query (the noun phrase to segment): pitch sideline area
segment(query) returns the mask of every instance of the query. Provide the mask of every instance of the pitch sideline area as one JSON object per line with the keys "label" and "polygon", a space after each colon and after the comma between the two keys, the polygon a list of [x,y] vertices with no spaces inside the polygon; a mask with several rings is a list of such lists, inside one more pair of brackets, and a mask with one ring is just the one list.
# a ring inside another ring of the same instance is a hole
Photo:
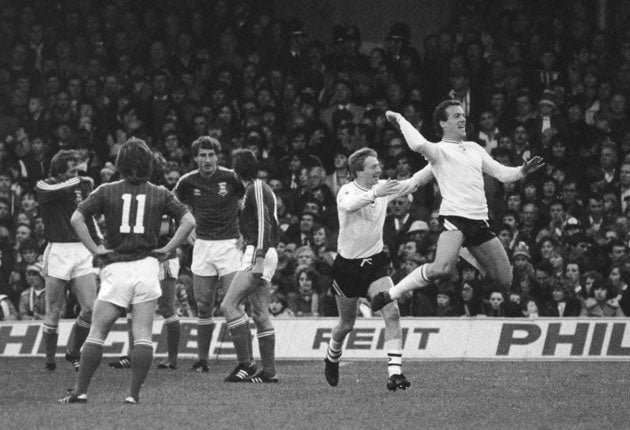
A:
{"label": "pitch sideline area", "polygon": [[5,430],[38,428],[55,429],[188,428],[237,429],[319,429],[326,428],[351,429],[413,428],[434,429],[480,428],[487,429],[511,428],[526,429],[607,429],[626,428],[630,421],[628,364],[620,362],[462,362],[434,361],[404,363],[404,372],[412,382],[410,390],[391,393],[386,390],[386,361],[346,361],[341,368],[340,386],[333,388],[328,386],[323,377],[323,361],[282,361],[278,363],[280,384],[224,384],[223,379],[235,364],[225,360],[212,362],[210,374],[190,373],[191,360],[182,360],[177,371],[151,370],[142,392],[141,404],[136,406],[122,405],[130,371],[109,369],[106,358],[93,380],[88,405],[58,405],[55,401],[73,384],[74,374],[69,363],[59,359],[57,373],[42,374],[43,358],[0,358],[0,428]]}

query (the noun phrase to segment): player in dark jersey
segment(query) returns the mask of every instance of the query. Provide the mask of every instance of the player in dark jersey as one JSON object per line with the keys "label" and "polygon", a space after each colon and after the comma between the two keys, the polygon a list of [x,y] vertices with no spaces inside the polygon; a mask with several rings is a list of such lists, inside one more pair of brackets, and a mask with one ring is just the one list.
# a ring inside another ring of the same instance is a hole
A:
{"label": "player in dark jersey", "polygon": [[[52,159],[48,179],[37,181],[36,191],[45,229],[45,236],[48,242],[44,255],[44,269],[46,288],[46,313],[43,323],[43,333],[46,355],[45,371],[54,371],[56,367],[55,360],[58,338],[58,323],[61,311],[65,301],[66,286],[71,285],[81,307],[81,311],[76,320],[67,344],[66,359],[72,362],[77,370],[81,347],[88,334],[92,318],[92,308],[96,298],[97,288],[95,271],[92,265],[92,255],[80,241],[70,223],[71,216],[77,206],[93,189],[92,179],[79,177],[77,171],[78,158],[73,151],[61,150]],[[90,234],[94,241],[99,241],[96,224],[93,219],[89,219],[88,226]]]}
{"label": "player in dark jersey", "polygon": [[[245,187],[245,192],[242,212],[240,218],[240,228],[246,248],[244,253],[242,267],[236,274],[228,289],[221,306],[236,350],[238,365],[224,381],[233,382],[278,383],[275,366],[275,332],[268,313],[270,294],[268,285],[277,267],[278,259],[276,248],[279,237],[279,228],[277,220],[275,195],[269,186],[261,180],[256,178],[258,170],[258,163],[253,153],[248,150],[238,150],[234,156],[234,170]],[[253,307],[252,315],[257,328],[257,334],[262,370],[258,371],[251,359],[252,355],[247,324],[248,317],[239,306],[247,298]]]}
{"label": "player in dark jersey", "polygon": [[[162,294],[158,300],[158,311],[163,318],[166,328],[167,360],[158,364],[157,369],[177,370],[177,364],[181,329],[180,318],[175,309],[176,293],[176,281],[179,274],[180,262],[177,253],[173,252],[167,260],[160,262],[159,278]],[[109,367],[117,369],[125,369],[131,367],[130,351],[133,344],[133,337],[131,313],[128,309],[128,351],[116,360],[109,363]],[[175,231],[175,225],[172,219],[165,215],[163,215],[158,246],[166,245]],[[158,185],[164,185],[164,173],[160,163],[154,153],[152,183]]]}
{"label": "player in dark jersey", "polygon": [[239,235],[237,219],[238,204],[243,192],[243,186],[231,170],[218,166],[218,155],[221,150],[221,145],[217,140],[208,136],[202,136],[193,142],[191,151],[198,165],[198,169],[188,173],[181,177],[173,191],[181,201],[191,207],[197,224],[195,234],[191,268],[193,275],[193,289],[198,308],[197,328],[198,360],[191,369],[198,372],[209,372],[208,361],[210,344],[214,325],[214,317],[215,298],[219,279],[226,286],[230,284],[235,272],[240,268],[242,254],[238,241]]}
{"label": "player in dark jersey", "polygon": [[[86,403],[88,386],[102,359],[104,342],[113,323],[128,306],[132,304],[132,328],[135,338],[131,354],[132,370],[129,393],[124,402],[134,404],[139,403],[139,392],[149,370],[153,356],[152,329],[156,303],[161,294],[158,278],[159,265],[158,258],[164,260],[185,240],[194,227],[194,217],[167,189],[148,183],[152,170],[152,153],[142,140],[131,138],[120,148],[116,162],[122,180],[101,185],[84,201],[80,204],[72,216],[71,223],[79,238],[101,263],[101,287],[94,307],[92,327],[83,347],[79,371],[74,389],[71,394],[59,400],[59,403]],[[104,214],[106,229],[106,246],[96,244],[89,234],[85,220],[96,214]],[[158,239],[164,213],[179,222],[179,226],[171,239],[165,246],[158,248]]]}

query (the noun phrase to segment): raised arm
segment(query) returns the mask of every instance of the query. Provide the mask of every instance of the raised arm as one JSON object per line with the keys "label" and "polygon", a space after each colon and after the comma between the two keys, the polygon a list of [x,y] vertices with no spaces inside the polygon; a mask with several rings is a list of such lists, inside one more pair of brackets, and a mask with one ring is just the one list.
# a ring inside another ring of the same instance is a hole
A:
{"label": "raised arm", "polygon": [[385,113],[387,120],[399,129],[403,135],[408,145],[413,151],[421,153],[429,162],[434,163],[438,156],[436,144],[428,141],[424,136],[400,114],[392,111],[388,111]]}
{"label": "raised arm", "polygon": [[74,193],[73,188],[81,183],[81,179],[78,177],[74,177],[63,182],[52,184],[47,183],[44,179],[37,182],[35,187],[39,204],[43,204],[68,195],[68,193]]}

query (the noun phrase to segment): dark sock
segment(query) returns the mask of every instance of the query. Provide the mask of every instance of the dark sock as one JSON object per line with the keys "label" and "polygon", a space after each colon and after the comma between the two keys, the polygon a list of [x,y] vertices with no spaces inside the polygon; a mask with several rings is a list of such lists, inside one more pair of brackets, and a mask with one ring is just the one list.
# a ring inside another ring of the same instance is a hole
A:
{"label": "dark sock", "polygon": [[214,318],[210,317],[208,318],[198,318],[197,325],[197,334],[198,352],[198,356],[200,360],[208,360],[209,356],[209,349],[212,337],[214,326]]}
{"label": "dark sock", "polygon": [[252,364],[255,360],[254,361],[253,350],[253,336],[251,333],[251,328],[250,324],[249,319],[248,317],[245,318],[247,319],[246,326],[249,341],[248,342],[248,346],[250,353],[250,361]]}
{"label": "dark sock", "polygon": [[134,340],[132,328],[132,320],[130,312],[127,317],[128,337],[128,348],[127,353],[126,355],[130,357],[131,355],[134,343]]}
{"label": "dark sock", "polygon": [[80,315],[76,320],[73,326],[70,338],[68,340],[67,349],[70,354],[77,356],[80,354],[82,345],[83,345],[89,333],[90,327],[90,322],[85,321]]}
{"label": "dark sock", "polygon": [[75,394],[86,394],[91,380],[93,376],[100,364],[103,353],[103,341],[88,338],[84,343],[80,361],[80,365],[75,390]]}
{"label": "dark sock", "polygon": [[44,324],[43,327],[43,335],[45,347],[46,361],[48,363],[54,363],[58,341],[58,326],[51,326]]}
{"label": "dark sock", "polygon": [[168,362],[173,365],[177,365],[178,352],[180,339],[181,327],[179,317],[175,315],[166,320],[167,347],[168,351]]}
{"label": "dark sock", "polygon": [[249,348],[250,337],[250,333],[247,328],[246,321],[247,316],[242,316],[232,321],[228,321],[227,325],[235,348],[238,362],[242,364],[248,365],[252,362],[250,359],[252,355]]}
{"label": "dark sock", "polygon": [[257,336],[262,367],[264,372],[271,376],[276,375],[275,362],[275,333],[273,329],[258,333]]}
{"label": "dark sock", "polygon": [[139,401],[139,392],[151,366],[153,357],[153,346],[150,340],[139,340],[134,343],[131,353],[131,365],[132,375],[129,393],[130,396]]}

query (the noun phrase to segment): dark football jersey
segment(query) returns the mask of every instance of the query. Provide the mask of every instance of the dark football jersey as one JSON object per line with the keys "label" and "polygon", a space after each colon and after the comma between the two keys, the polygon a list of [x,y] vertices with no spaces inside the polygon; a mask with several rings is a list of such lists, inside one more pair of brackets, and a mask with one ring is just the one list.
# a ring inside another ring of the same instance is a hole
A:
{"label": "dark football jersey", "polygon": [[[35,187],[45,230],[45,237],[48,242],[80,242],[70,223],[70,219],[78,204],[86,198],[93,189],[93,184],[90,178],[75,177],[59,183],[54,179],[39,180]],[[90,216],[86,221],[91,237],[98,243],[100,240],[95,220]]]}
{"label": "dark football jersey", "polygon": [[78,209],[86,217],[101,213],[105,216],[106,234],[106,247],[113,250],[112,256],[105,256],[105,262],[122,261],[131,261],[143,258],[158,247],[158,243],[163,215],[167,215],[178,222],[188,209],[170,192],[166,188],[146,182],[136,183],[126,180],[122,180],[101,185],[84,201],[79,205]]}
{"label": "dark football jersey", "polygon": [[277,218],[276,200],[273,192],[269,186],[260,179],[256,179],[247,186],[243,202],[243,209],[240,216],[240,223],[242,236],[245,244],[255,246],[256,250],[256,256],[265,256],[269,247],[276,247],[279,239],[279,228]]}
{"label": "dark football jersey", "polygon": [[243,186],[231,170],[219,167],[211,177],[203,177],[197,169],[182,176],[173,191],[180,200],[191,207],[196,221],[196,234],[198,238],[206,240],[221,240],[239,238],[237,217],[238,203],[243,194]]}

